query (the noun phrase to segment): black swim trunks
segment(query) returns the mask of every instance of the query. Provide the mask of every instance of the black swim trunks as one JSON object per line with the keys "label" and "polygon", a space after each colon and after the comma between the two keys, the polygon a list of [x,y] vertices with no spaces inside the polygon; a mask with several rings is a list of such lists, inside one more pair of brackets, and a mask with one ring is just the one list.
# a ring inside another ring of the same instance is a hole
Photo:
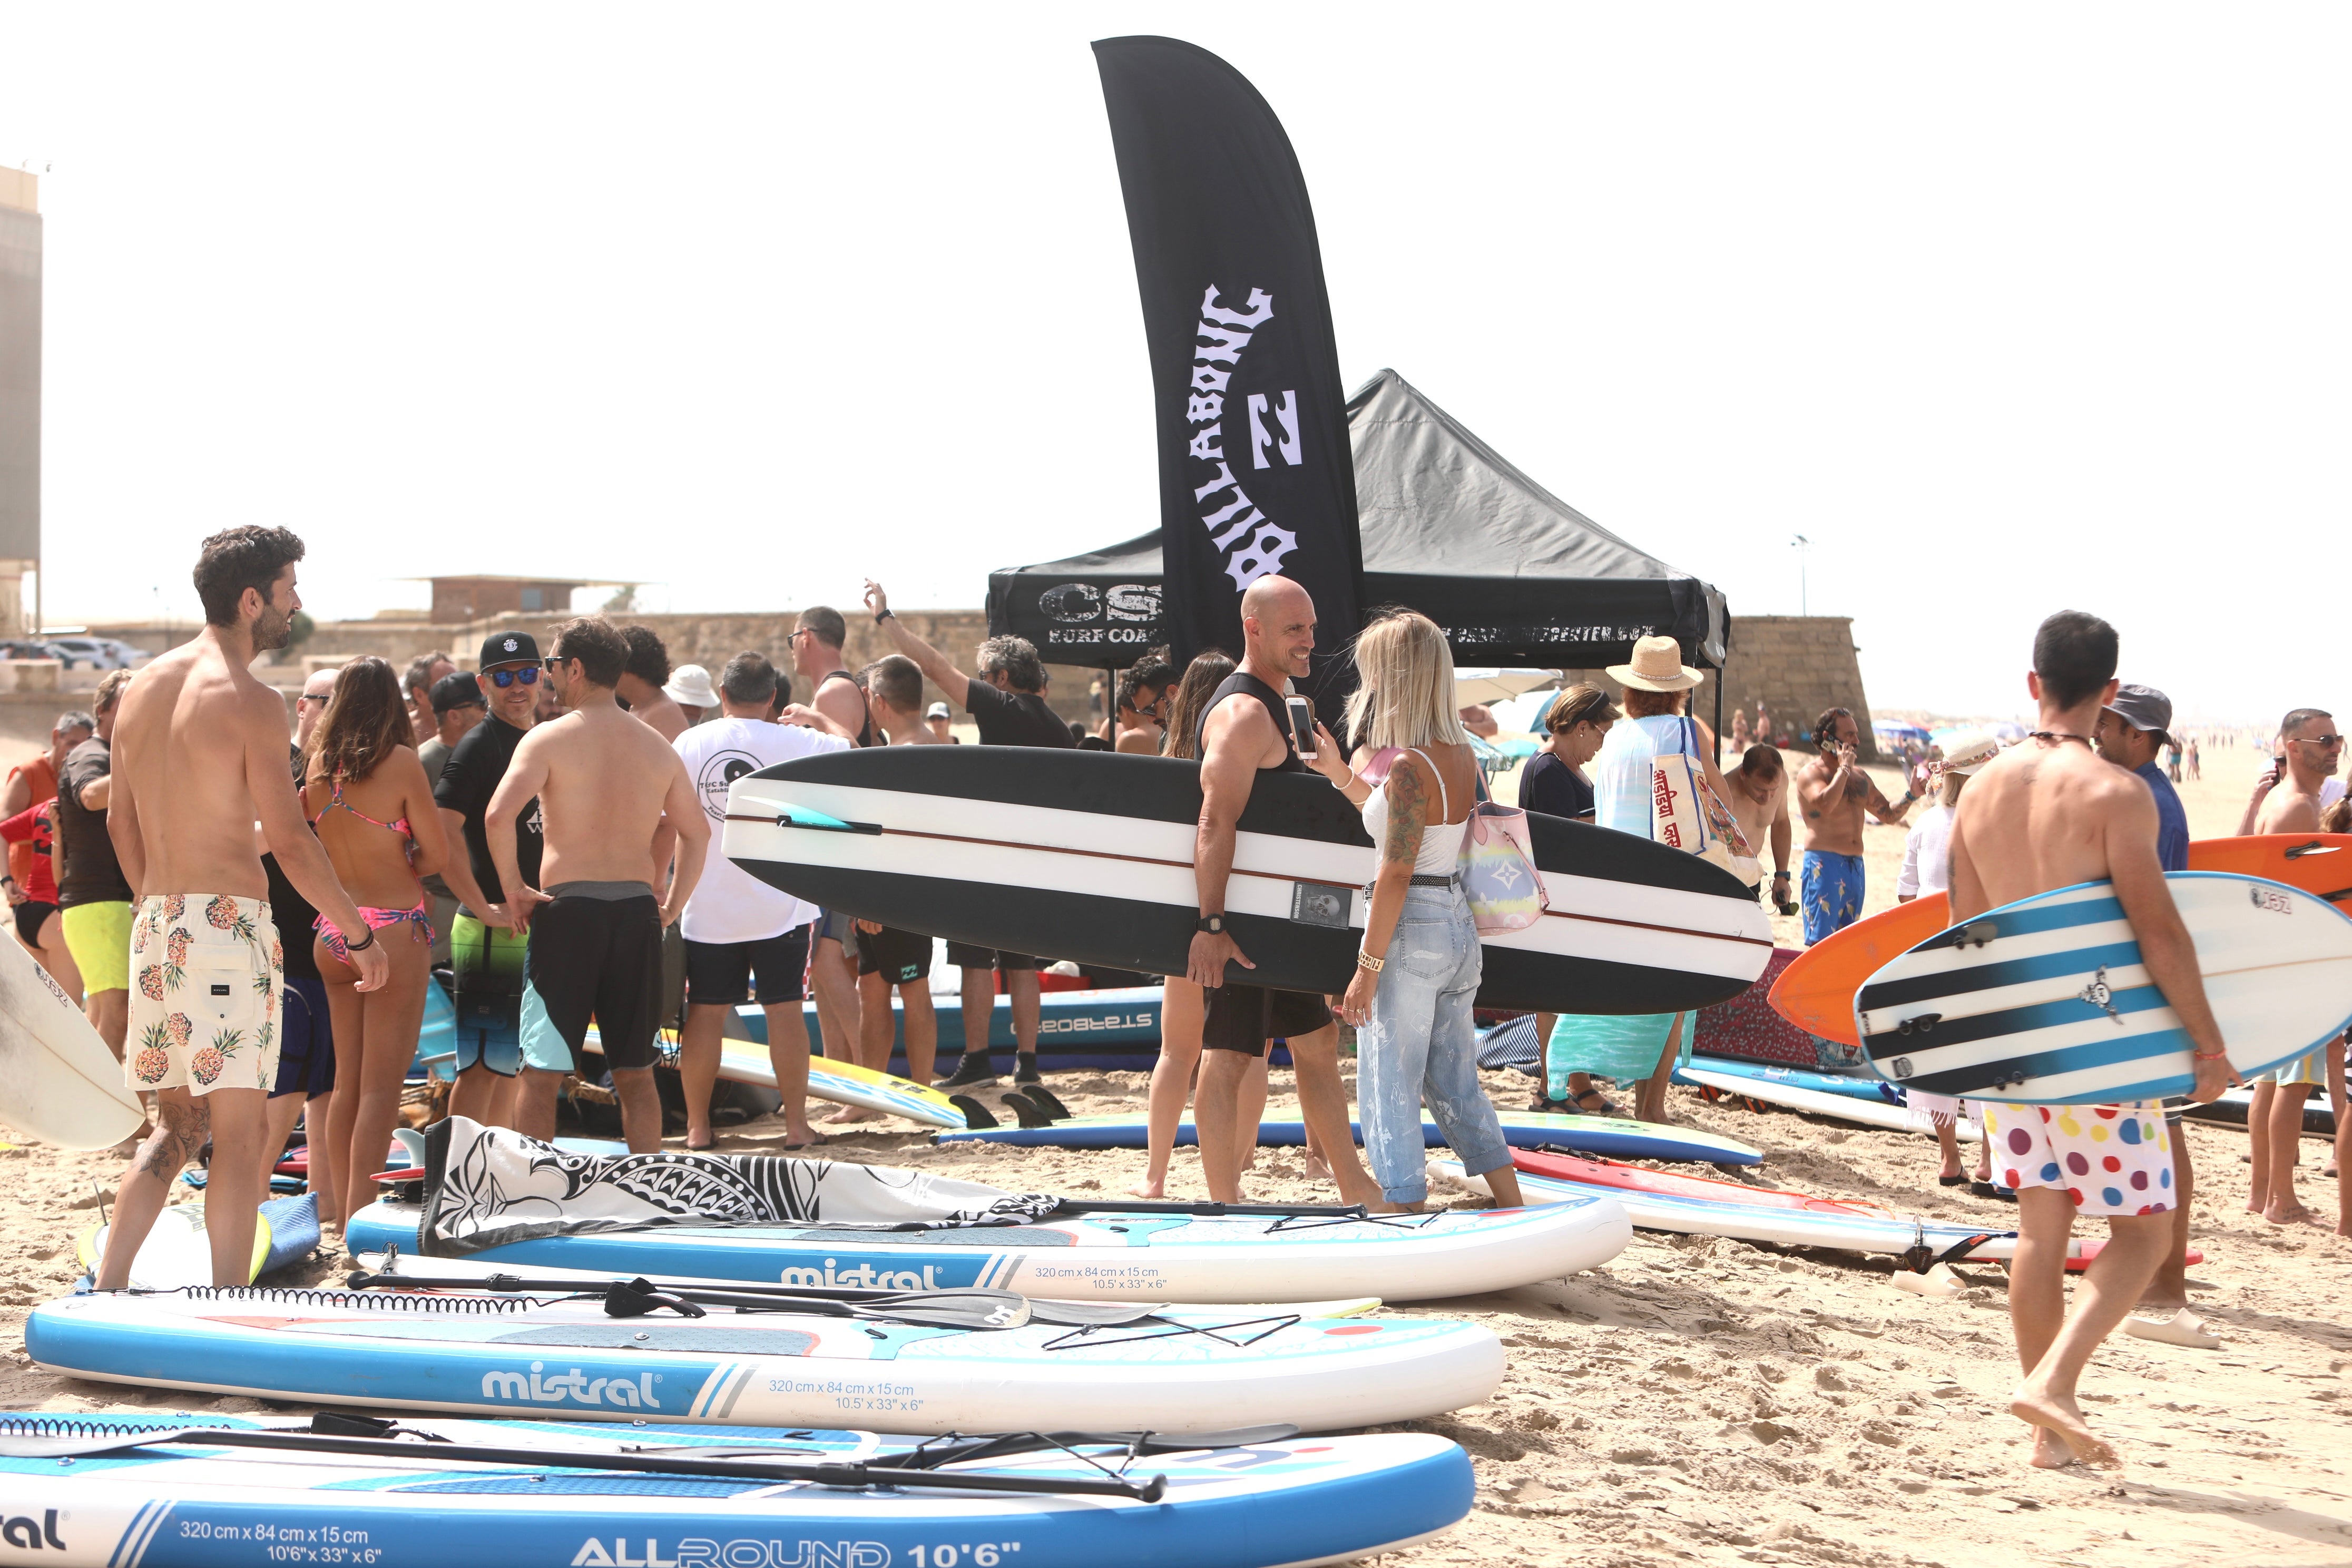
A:
{"label": "black swim trunks", "polygon": [[15,921],[19,939],[27,949],[38,951],[40,945],[40,932],[48,917],[58,911],[58,906],[54,903],[29,899],[15,907]]}
{"label": "black swim trunks", "polygon": [[928,978],[931,968],[932,939],[928,936],[885,926],[879,932],[856,931],[860,975],[879,973],[891,984],[911,984]]}
{"label": "black swim trunks", "polygon": [[1314,1033],[1330,1024],[1333,1017],[1322,995],[1230,984],[1206,990],[1202,1047],[1261,1057],[1269,1039],[1289,1039]]}
{"label": "black swim trunks", "polygon": [[592,1017],[598,1030],[604,1068],[618,1070],[650,1068],[657,1059],[655,1042],[661,992],[661,921],[658,903],[645,882],[566,882],[548,889],[551,901],[538,906],[530,920],[520,1026],[523,1063],[534,1070],[583,1073],[582,1049]]}
{"label": "black swim trunks", "polygon": [[804,924],[769,938],[730,943],[709,943],[688,940],[685,945],[688,1001],[692,1005],[739,1006],[752,1000],[755,976],[758,1000],[763,1006],[802,1000],[813,926]]}
{"label": "black swim trunks", "polygon": [[1021,953],[950,941],[946,943],[946,961],[952,967],[994,969],[1002,972],[1039,971],[1045,969],[1052,961]]}

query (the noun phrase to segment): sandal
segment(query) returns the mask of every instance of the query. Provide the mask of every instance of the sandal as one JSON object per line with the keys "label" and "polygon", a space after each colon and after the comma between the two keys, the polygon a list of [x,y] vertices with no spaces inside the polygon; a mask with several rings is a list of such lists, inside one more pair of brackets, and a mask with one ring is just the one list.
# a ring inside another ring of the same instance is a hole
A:
{"label": "sandal", "polygon": [[[1622,1116],[1622,1108],[1610,1100],[1604,1093],[1596,1087],[1571,1097],[1572,1109],[1580,1113],[1600,1116]],[[1592,1099],[1600,1101],[1597,1107],[1588,1104]]]}
{"label": "sandal", "polygon": [[1937,1180],[1939,1186],[1949,1188],[1970,1183],[1971,1178],[1964,1174],[1955,1175],[1945,1175],[1939,1174]]}

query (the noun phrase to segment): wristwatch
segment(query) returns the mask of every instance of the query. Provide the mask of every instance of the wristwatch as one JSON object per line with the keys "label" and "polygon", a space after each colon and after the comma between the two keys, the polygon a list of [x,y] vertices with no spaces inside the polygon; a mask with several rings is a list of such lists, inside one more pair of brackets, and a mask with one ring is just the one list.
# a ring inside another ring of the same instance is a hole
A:
{"label": "wristwatch", "polygon": [[1196,931],[1213,934],[1223,934],[1225,928],[1224,915],[1220,912],[1202,917],[1196,921]]}

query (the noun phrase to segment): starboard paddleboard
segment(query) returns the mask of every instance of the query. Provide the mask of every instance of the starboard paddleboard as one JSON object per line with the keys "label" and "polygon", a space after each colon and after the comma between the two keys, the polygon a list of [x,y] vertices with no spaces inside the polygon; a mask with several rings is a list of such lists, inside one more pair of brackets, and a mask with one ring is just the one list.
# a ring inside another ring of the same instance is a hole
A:
{"label": "starboard paddleboard", "polygon": [[[1895,1082],[1937,1093],[2024,1103],[2104,1104],[2183,1095],[2193,1087],[2191,1042],[2141,962],[2138,944],[2109,883],[2103,881],[2064,888],[1998,908],[1928,939],[1875,973],[1855,998],[1856,1026],[1875,1070]],[[2232,873],[2169,873],[2166,882],[2194,943],[2205,990],[2233,1067],[2250,1078],[2317,1048],[2345,1030],[2352,1011],[2352,919],[2322,897],[2278,883]]]}
{"label": "starboard paddleboard", "polygon": [[[1507,1143],[1522,1147],[1551,1143],[1584,1152],[1618,1157],[1694,1161],[1738,1165],[1761,1163],[1762,1153],[1749,1145],[1703,1130],[1612,1117],[1497,1110],[1498,1121]],[[1148,1118],[1138,1113],[1058,1120],[1045,1127],[1001,1127],[938,1134],[938,1142],[990,1142],[1025,1146],[1136,1150],[1148,1146]],[[1298,1147],[1306,1142],[1306,1125],[1300,1121],[1265,1120],[1257,1125],[1260,1147]],[[1197,1145],[1196,1126],[1189,1120],[1179,1122],[1174,1142],[1179,1146]],[[1433,1119],[1423,1116],[1424,1142],[1433,1147],[1443,1145],[1444,1135]],[[1350,1122],[1359,1143],[1362,1137],[1360,1123]]]}
{"label": "starboard paddleboard", "polygon": [[[1507,1289],[1589,1268],[1613,1258],[1631,1237],[1621,1210],[1601,1199],[1580,1209],[1454,1211],[1354,1217],[1333,1212],[1195,1214],[1129,1208],[1013,1226],[981,1226],[895,1232],[816,1226],[677,1226],[536,1237],[482,1249],[472,1257],[508,1264],[847,1289],[927,1289],[982,1287],[1070,1300],[1167,1300],[1217,1303],[1376,1296],[1389,1301],[1423,1300]],[[430,1257],[419,1230],[425,1215],[419,1203],[393,1198],[370,1205],[354,1216],[345,1238],[351,1250]]]}
{"label": "starboard paddleboard", "polygon": [[[722,851],[761,879],[835,910],[968,942],[1157,973],[1182,973],[1198,915],[1192,852],[1201,801],[1198,763],[1164,758],[1020,748],[896,747],[823,753],[747,774],[730,787]],[[1698,1007],[1737,994],[1760,974],[1772,952],[1769,924],[1752,892],[1727,873],[1685,853],[1592,826],[1532,814],[1527,818],[1550,909],[1529,928],[1486,939],[1481,1005],[1595,1013],[1651,1013]],[[1257,967],[1228,966],[1228,980],[1323,994],[1342,990],[1352,970],[1377,858],[1356,809],[1318,776],[1268,773],[1258,777],[1240,825],[1225,905],[1237,944]]]}
{"label": "starboard paddleboard", "polygon": [[[1035,1047],[1041,1070],[1150,1070],[1157,1059],[1160,1033],[1161,986],[1152,985],[1044,992]],[[950,1064],[964,1044],[961,1000],[953,994],[933,993],[940,1064]],[[989,1038],[992,1051],[1012,1051],[1018,1047],[1008,994],[999,993],[994,999]],[[904,1004],[894,994],[894,1042],[890,1070],[903,1079],[906,1071]],[[749,1039],[764,1045],[767,1037],[765,1011],[753,1003],[736,1009]],[[804,1003],[804,1025],[813,1042],[820,1038],[814,1002]]]}
{"label": "starboard paddleboard", "polygon": [[66,1149],[108,1149],[137,1132],[145,1118],[140,1101],[125,1086],[123,1066],[61,987],[18,942],[0,941],[0,1121],[26,1137]]}
{"label": "starboard paddleboard", "polygon": [[[396,1440],[371,1437],[350,1419],[259,1422],[215,1413],[0,1413],[0,1516],[22,1561],[74,1568],[245,1568],[257,1563],[495,1563],[514,1568],[1301,1568],[1396,1552],[1448,1527],[1470,1511],[1475,1485],[1467,1455],[1445,1437],[1405,1432],[1306,1439],[1274,1431],[1055,1444],[1034,1436],[935,1457],[953,1461],[908,1469],[909,1442],[835,1430],[401,1418]],[[285,1447],[242,1447],[240,1433]]]}
{"label": "starboard paddleboard", "polygon": [[[1940,931],[1949,923],[1948,896],[1933,892],[1857,922],[1808,949],[1783,970],[1769,993],[1771,1005],[1795,1026],[1813,1035],[1851,1047],[1859,1047],[1853,1000],[1863,984],[1884,965]],[[2265,878],[2340,903],[2352,892],[2352,835],[2273,835],[2199,840],[2189,846],[2189,869]]]}
{"label": "starboard paddleboard", "polygon": [[856,1317],[770,1311],[611,1317],[603,1301],[483,1294],[260,1289],[74,1296],[36,1309],[25,1324],[26,1351],[38,1363],[84,1378],[278,1399],[453,1412],[791,1426],[851,1421],[889,1431],[1181,1429],[1279,1423],[1323,1430],[1423,1418],[1486,1399],[1503,1376],[1503,1350],[1487,1328],[1431,1319],[1315,1320],[1277,1310],[1165,1309],[1132,1322],[1097,1329],[1038,1322],[968,1330],[892,1320],[875,1309]]}

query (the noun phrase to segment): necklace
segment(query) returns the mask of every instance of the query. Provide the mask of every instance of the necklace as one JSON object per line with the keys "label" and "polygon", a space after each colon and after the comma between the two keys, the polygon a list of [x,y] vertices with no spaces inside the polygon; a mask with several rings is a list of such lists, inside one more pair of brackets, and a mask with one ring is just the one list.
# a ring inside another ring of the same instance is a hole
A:
{"label": "necklace", "polygon": [[2042,731],[2029,732],[2029,738],[2055,742],[2074,741],[2090,747],[2093,743],[2090,738],[2076,733]]}

